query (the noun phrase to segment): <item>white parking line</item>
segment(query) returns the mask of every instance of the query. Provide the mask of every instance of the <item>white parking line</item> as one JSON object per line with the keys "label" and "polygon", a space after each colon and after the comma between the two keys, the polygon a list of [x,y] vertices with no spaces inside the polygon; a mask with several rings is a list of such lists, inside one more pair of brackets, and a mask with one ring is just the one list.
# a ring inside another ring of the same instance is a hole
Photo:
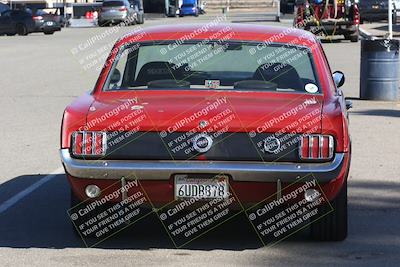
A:
{"label": "white parking line", "polygon": [[54,178],[57,174],[61,174],[63,172],[63,168],[61,167],[36,182],[22,191],[18,193],[0,205],[0,214],[1,214],[13,206],[21,200],[27,196],[35,190],[47,182]]}

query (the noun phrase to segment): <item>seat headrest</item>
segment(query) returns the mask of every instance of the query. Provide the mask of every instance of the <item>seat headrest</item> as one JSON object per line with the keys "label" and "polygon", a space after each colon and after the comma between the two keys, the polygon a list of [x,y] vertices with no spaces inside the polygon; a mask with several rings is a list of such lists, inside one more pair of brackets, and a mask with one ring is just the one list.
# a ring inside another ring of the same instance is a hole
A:
{"label": "seat headrest", "polygon": [[135,84],[138,85],[147,85],[148,82],[158,80],[183,80],[183,69],[177,67],[177,65],[171,63],[160,61],[155,61],[153,62],[149,62],[143,65],[138,74]]}
{"label": "seat headrest", "polygon": [[266,63],[259,66],[253,75],[253,79],[260,80],[268,81],[269,82],[276,83],[278,88],[287,89],[303,90],[303,84],[298,73],[294,67],[288,64],[282,63]]}

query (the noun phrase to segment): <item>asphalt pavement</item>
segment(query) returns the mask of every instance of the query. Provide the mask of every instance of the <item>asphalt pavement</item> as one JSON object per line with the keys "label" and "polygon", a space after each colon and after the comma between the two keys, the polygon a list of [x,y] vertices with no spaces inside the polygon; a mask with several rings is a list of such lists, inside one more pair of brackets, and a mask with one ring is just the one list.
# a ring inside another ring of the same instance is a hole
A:
{"label": "asphalt pavement", "polygon": [[[0,36],[0,121],[1,129],[0,148],[0,266],[92,266],[96,265],[117,266],[338,266],[398,266],[400,259],[400,153],[400,102],[376,102],[359,100],[359,84],[360,44],[342,40],[335,40],[322,43],[333,71],[340,70],[346,74],[346,82],[343,89],[346,96],[352,99],[354,107],[351,111],[350,118],[353,153],[349,184],[349,236],[344,242],[312,242],[306,238],[306,233],[301,233],[290,239],[271,247],[263,247],[255,236],[245,216],[239,216],[180,249],[175,249],[156,215],[151,215],[114,237],[93,248],[86,248],[83,243],[73,232],[66,212],[69,207],[69,187],[62,169],[58,152],[61,119],[64,107],[76,97],[93,88],[98,75],[97,66],[101,66],[104,60],[89,67],[93,55],[100,57],[103,53],[97,49],[105,46],[110,51],[110,46],[119,36],[136,28],[132,26],[111,31],[107,28],[68,28],[49,36],[37,33],[22,37]],[[241,14],[229,17],[228,21],[290,26],[291,20],[286,18],[280,23],[273,22],[273,17],[262,14]],[[209,21],[216,18],[212,16],[201,16],[197,18],[155,18],[147,20],[143,27],[160,24]],[[89,48],[82,49],[88,42],[92,44]]]}

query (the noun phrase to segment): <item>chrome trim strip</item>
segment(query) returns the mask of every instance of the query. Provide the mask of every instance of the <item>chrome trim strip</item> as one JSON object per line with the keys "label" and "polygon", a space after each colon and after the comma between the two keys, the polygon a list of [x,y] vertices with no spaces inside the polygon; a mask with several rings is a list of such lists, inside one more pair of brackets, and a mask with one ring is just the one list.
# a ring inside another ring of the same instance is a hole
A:
{"label": "chrome trim strip", "polygon": [[97,133],[95,132],[90,132],[92,137],[92,143],[91,141],[92,147],[92,155],[96,155],[96,137]]}
{"label": "chrome trim strip", "polygon": [[86,155],[86,138],[87,134],[86,131],[83,131],[82,144],[82,155]]}
{"label": "chrome trim strip", "polygon": [[73,132],[72,137],[72,151],[73,155],[77,155],[76,152],[76,144],[77,132]]}
{"label": "chrome trim strip", "polygon": [[334,140],[332,136],[329,136],[329,158],[333,158],[332,157],[334,153]]}
{"label": "chrome trim strip", "polygon": [[345,153],[336,153],[332,161],[321,163],[258,162],[214,161],[176,161],[122,160],[98,160],[76,159],[72,158],[68,149],[61,149],[60,152],[62,161],[66,171],[69,175],[79,178],[110,179],[119,179],[119,177],[130,177],[134,176],[141,180],[169,180],[172,175],[179,173],[195,173],[226,174],[231,176],[234,181],[243,181],[276,182],[278,178],[283,182],[289,182],[299,180],[298,176],[307,176],[306,180],[315,176],[319,182],[327,182],[338,177],[341,170],[344,160]]}
{"label": "chrome trim strip", "polygon": [[106,155],[107,145],[107,134],[106,132],[102,132],[103,136],[102,137],[102,154],[103,156]]}
{"label": "chrome trim strip", "polygon": [[318,136],[319,142],[319,146],[318,159],[322,159],[322,153],[323,143],[324,137],[325,136],[322,135]]}

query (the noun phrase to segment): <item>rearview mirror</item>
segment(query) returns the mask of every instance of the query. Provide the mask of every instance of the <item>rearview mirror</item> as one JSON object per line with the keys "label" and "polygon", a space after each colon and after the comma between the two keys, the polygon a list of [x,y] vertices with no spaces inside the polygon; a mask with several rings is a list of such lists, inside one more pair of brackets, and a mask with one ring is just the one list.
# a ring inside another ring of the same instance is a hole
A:
{"label": "rearview mirror", "polygon": [[114,70],[111,76],[110,81],[111,84],[115,84],[119,82],[121,78],[121,74],[119,70],[118,69],[114,69]]}
{"label": "rearview mirror", "polygon": [[339,71],[335,71],[332,76],[335,84],[337,88],[341,87],[344,83],[345,81],[345,77],[343,73],[344,72]]}

